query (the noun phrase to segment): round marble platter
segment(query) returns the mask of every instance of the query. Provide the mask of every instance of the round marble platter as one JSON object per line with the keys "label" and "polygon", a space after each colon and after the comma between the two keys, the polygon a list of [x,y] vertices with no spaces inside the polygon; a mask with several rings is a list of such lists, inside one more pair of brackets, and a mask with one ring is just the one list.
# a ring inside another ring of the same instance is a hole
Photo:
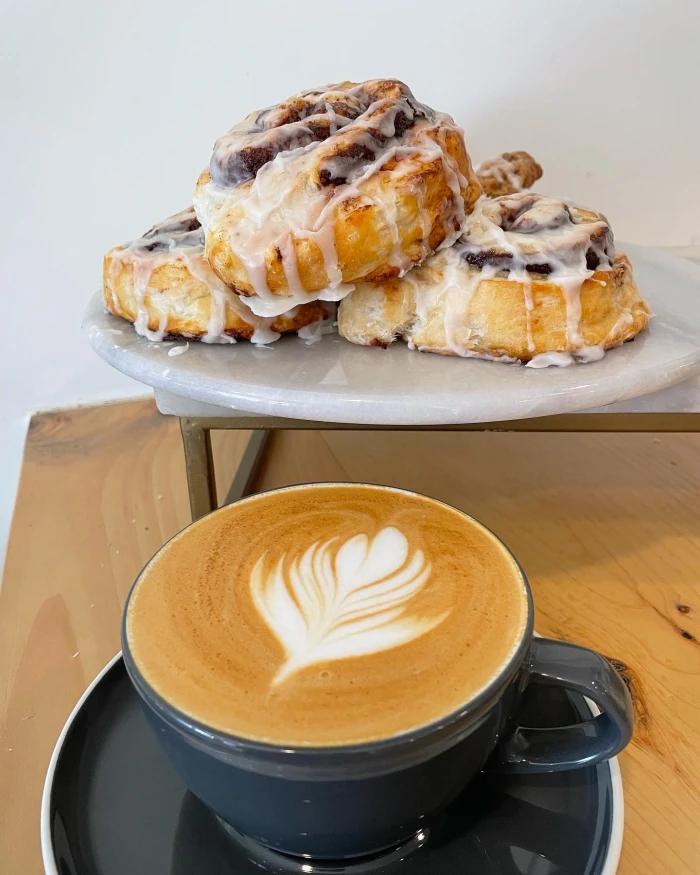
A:
{"label": "round marble platter", "polygon": [[[519,365],[418,353],[399,341],[388,349],[355,346],[334,334],[312,345],[293,335],[264,348],[245,342],[222,345],[176,342],[155,343],[137,335],[130,325],[104,311],[100,292],[92,297],[82,325],[94,350],[114,368],[156,389],[220,407],[258,414],[364,425],[432,425],[490,422],[580,411],[658,391],[700,373],[700,266],[642,246],[621,244],[634,264],[635,276],[655,315],[647,332],[595,362],[563,368],[534,369]],[[169,354],[182,346],[182,354]]]}

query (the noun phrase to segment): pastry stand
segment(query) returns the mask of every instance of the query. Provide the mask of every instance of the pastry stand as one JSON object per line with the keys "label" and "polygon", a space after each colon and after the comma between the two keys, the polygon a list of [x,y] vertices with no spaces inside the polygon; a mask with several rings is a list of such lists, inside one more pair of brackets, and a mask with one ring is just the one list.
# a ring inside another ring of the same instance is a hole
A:
{"label": "pastry stand", "polygon": [[271,348],[260,349],[248,344],[217,346],[198,343],[153,343],[136,335],[123,321],[104,312],[99,293],[94,296],[85,315],[84,329],[96,353],[119,370],[153,387],[160,412],[180,418],[193,520],[216,507],[215,477],[209,432],[216,429],[251,429],[251,437],[227,496],[226,504],[249,493],[270,433],[275,429],[436,430],[675,432],[700,432],[700,266],[642,246],[624,245],[633,262],[638,283],[648,297],[656,316],[648,332],[598,361],[581,366],[543,370],[415,353],[399,343],[386,351],[353,346],[336,336],[327,336],[311,347],[297,338],[284,338]]}
{"label": "pastry stand", "polygon": [[250,493],[258,467],[263,459],[269,436],[276,429],[326,430],[343,429],[384,430],[578,432],[700,432],[700,378],[694,378],[677,386],[639,399],[635,402],[625,402],[587,412],[484,423],[470,423],[428,426],[405,426],[359,425],[254,415],[202,405],[168,392],[156,391],[155,396],[158,408],[162,413],[179,417],[184,450],[191,511],[194,520],[216,508],[215,474],[211,450],[210,431],[220,429],[240,429],[253,431],[224,502],[231,503]]}

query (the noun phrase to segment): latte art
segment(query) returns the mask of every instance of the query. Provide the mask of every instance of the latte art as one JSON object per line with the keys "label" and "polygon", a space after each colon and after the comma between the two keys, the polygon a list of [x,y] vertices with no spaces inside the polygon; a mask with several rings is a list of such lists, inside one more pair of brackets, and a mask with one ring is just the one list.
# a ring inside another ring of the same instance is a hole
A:
{"label": "latte art", "polygon": [[486,687],[510,660],[522,639],[528,615],[527,592],[519,568],[504,546],[487,530],[454,508],[416,494],[391,488],[348,484],[320,484],[288,488],[252,496],[200,519],[167,543],[144,569],[128,600],[125,629],[130,654],[145,683],[174,707],[204,725],[236,736],[286,746],[337,746],[390,737],[425,725],[457,710]]}
{"label": "latte art", "polygon": [[299,669],[322,662],[372,654],[406,643],[432,629],[446,617],[447,611],[432,618],[410,615],[410,602],[430,578],[431,566],[420,549],[409,555],[409,543],[403,533],[395,527],[385,527],[371,541],[366,534],[358,534],[338,546],[338,538],[314,544],[290,563],[283,554],[270,573],[265,573],[265,557],[261,557],[253,568],[250,585],[256,607],[285,650],[287,658],[274,677],[273,685],[281,683]]}

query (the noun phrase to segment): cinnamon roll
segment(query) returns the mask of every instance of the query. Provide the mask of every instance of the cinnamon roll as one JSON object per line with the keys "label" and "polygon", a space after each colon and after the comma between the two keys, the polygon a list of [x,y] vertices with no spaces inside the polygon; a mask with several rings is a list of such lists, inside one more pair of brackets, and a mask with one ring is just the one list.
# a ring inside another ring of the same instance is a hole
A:
{"label": "cinnamon roll", "polygon": [[476,169],[477,176],[487,197],[493,198],[516,193],[530,188],[543,174],[541,166],[526,151],[518,151],[504,153],[496,158],[485,161]]}
{"label": "cinnamon roll", "polygon": [[327,318],[325,306],[319,302],[309,303],[274,318],[257,317],[218,278],[211,269],[204,255],[204,234],[192,206],[155,226],[134,242],[113,248],[104,257],[103,292],[106,308],[112,313],[134,323],[136,331],[152,340],[161,340],[169,336],[191,338],[213,343],[234,342],[238,339],[249,339],[257,343],[268,343],[277,339],[280,334],[304,328]]}
{"label": "cinnamon roll", "polygon": [[206,253],[211,266],[227,286],[246,298],[252,311],[272,317],[297,304],[317,299],[339,300],[351,290],[353,282],[398,277],[436,250],[454,243],[482,190],[465,148],[462,132],[450,117],[418,102],[406,85],[396,80],[373,80],[359,84],[347,82],[306,91],[275,106],[251,114],[216,143],[209,169],[199,177],[194,206],[206,232]]}
{"label": "cinnamon roll", "polygon": [[362,283],[340,304],[339,333],[353,343],[386,347],[399,337],[416,349],[440,354],[528,362],[535,366],[600,358],[605,350],[631,339],[646,327],[651,314],[635,283],[630,262],[624,254],[615,252],[612,232],[606,219],[599,213],[533,193],[524,193],[493,199],[483,199],[469,219],[458,244],[431,257],[402,278],[378,283]]}

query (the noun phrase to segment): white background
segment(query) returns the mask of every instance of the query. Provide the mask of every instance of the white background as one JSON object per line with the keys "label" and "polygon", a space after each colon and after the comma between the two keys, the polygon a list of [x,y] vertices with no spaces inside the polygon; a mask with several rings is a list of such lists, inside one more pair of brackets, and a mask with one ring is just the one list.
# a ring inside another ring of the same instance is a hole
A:
{"label": "white background", "polygon": [[695,0],[479,0],[343,0],[246,0],[129,2],[25,0],[3,4],[0,28],[0,178],[4,208],[0,216],[0,388],[3,408],[0,423],[0,546],[11,510],[27,413],[31,411],[141,394],[145,389],[111,370],[92,354],[78,329],[84,304],[100,282],[102,252],[188,204],[198,172],[206,165],[214,139],[248,113],[313,85],[345,79],[399,77],[409,83],[417,98],[453,115],[464,128],[467,146],[475,162],[505,150],[524,148],[532,152],[546,170],[537,190],[568,197],[607,213],[618,238],[656,245],[700,244],[700,96],[700,4]]}

